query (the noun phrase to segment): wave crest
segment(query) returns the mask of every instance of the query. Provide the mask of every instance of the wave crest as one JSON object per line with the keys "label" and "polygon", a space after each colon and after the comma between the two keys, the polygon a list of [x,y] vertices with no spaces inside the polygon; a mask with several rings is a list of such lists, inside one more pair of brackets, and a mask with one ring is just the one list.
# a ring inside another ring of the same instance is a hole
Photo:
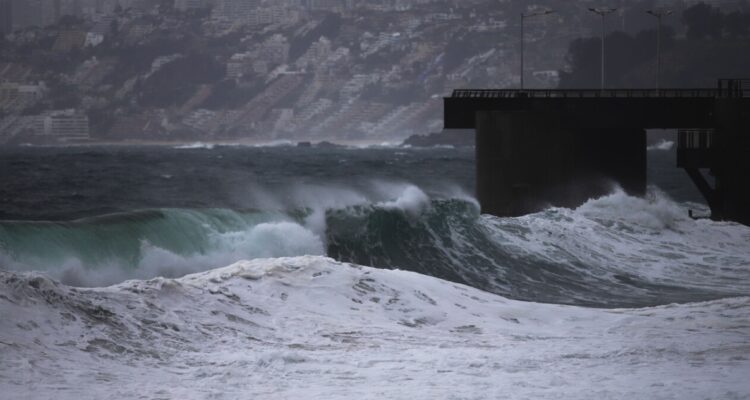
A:
{"label": "wave crest", "polygon": [[750,285],[745,278],[750,260],[750,229],[736,224],[689,220],[686,209],[654,188],[645,199],[630,197],[620,190],[588,202],[575,210],[558,208],[518,218],[500,218],[480,214],[477,202],[458,192],[445,197],[429,196],[416,185],[377,183],[366,193],[345,188],[303,190],[289,203],[293,208],[277,211],[190,210],[168,209],[137,212],[63,223],[0,223],[0,262],[9,269],[45,271],[71,285],[100,286],[134,278],[175,277],[219,267],[243,259],[324,254],[342,261],[388,269],[402,269],[466,284],[515,299],[606,307],[640,306],[711,299],[750,293]]}

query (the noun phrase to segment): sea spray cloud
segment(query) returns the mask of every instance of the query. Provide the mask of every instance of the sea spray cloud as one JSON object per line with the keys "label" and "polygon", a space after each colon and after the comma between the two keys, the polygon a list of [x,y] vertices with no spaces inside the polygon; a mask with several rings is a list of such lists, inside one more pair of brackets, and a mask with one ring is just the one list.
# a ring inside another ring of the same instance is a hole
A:
{"label": "sea spray cloud", "polygon": [[647,149],[649,151],[668,151],[673,149],[674,143],[673,141],[664,140],[662,139],[661,141],[655,144],[648,146]]}
{"label": "sea spray cloud", "polygon": [[325,248],[320,237],[303,226],[292,222],[282,221],[256,225],[244,231],[212,233],[209,241],[198,245],[202,250],[194,249],[186,252],[157,246],[142,240],[139,258],[135,263],[130,263],[114,254],[108,259],[96,264],[91,264],[71,255],[57,265],[47,265],[39,264],[33,269],[42,270],[66,284],[77,286],[106,286],[128,279],[148,279],[156,277],[169,277],[174,278],[231,264],[238,260],[307,255],[325,255]]}
{"label": "sea spray cloud", "polygon": [[612,194],[596,199],[592,199],[580,206],[577,210],[583,214],[594,219],[602,217],[612,220],[623,220],[633,225],[656,231],[675,228],[679,222],[686,222],[690,221],[684,209],[674,202],[663,192],[654,187],[650,187],[647,196],[643,198],[628,196],[619,186]]}
{"label": "sea spray cloud", "polygon": [[417,216],[423,209],[429,205],[430,199],[422,190],[415,186],[409,186],[404,188],[404,189],[400,196],[393,200],[378,203],[377,206],[387,209],[403,211],[413,216]]}

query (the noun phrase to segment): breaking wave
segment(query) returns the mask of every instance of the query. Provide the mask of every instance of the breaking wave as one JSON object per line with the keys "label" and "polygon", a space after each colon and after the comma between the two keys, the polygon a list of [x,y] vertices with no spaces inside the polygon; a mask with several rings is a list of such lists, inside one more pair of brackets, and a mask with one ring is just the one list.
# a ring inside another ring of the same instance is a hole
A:
{"label": "breaking wave", "polygon": [[302,255],[324,255],[324,247],[319,237],[285,215],[250,211],[161,209],[121,214],[117,214],[62,223],[50,222],[12,222],[0,224],[0,261],[13,269],[44,271],[68,284],[88,286],[103,286],[134,278],[145,279],[159,276],[174,277],[227,265],[237,260]]}
{"label": "breaking wave", "polygon": [[11,270],[44,272],[67,284],[81,286],[103,286],[135,278],[172,277],[217,268],[238,260],[307,255],[327,255],[338,260],[388,269],[403,269],[464,284],[515,299],[603,307],[640,306],[715,299],[750,294],[750,283],[744,279],[750,267],[750,229],[736,224],[689,219],[685,208],[654,188],[646,198],[629,197],[621,191],[588,202],[577,209],[552,208],[537,214],[516,218],[501,218],[480,214],[477,203],[465,195],[430,196],[413,185],[390,185],[378,196],[346,190],[305,190],[309,197],[292,203],[293,207],[281,210],[157,209],[64,222],[0,222],[0,264]]}

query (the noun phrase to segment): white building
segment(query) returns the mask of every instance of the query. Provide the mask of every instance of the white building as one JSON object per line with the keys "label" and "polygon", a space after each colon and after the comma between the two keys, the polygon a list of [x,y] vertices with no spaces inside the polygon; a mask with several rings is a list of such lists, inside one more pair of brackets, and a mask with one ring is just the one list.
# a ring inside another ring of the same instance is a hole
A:
{"label": "white building", "polygon": [[41,136],[55,137],[62,140],[80,140],[90,138],[89,118],[84,114],[80,113],[72,109],[67,110],[57,110],[46,113],[40,116],[37,125],[36,133]]}

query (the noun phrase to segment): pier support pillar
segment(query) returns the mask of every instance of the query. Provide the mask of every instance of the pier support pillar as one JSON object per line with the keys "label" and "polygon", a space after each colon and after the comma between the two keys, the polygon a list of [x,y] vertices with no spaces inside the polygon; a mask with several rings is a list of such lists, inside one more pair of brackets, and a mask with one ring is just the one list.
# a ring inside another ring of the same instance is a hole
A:
{"label": "pier support pillar", "polygon": [[631,195],[641,195],[645,193],[646,181],[646,137],[644,129],[565,129],[560,115],[554,113],[529,111],[477,111],[475,124],[476,132],[476,173],[477,195],[483,213],[499,216],[518,216],[540,211],[550,206],[576,207],[591,198],[607,194],[613,190],[615,183],[620,185]]}
{"label": "pier support pillar", "polygon": [[712,218],[735,221],[750,226],[750,98],[733,98],[731,99],[718,99],[716,105],[716,115],[717,127],[713,149],[714,153],[714,164],[711,170],[716,179],[717,206],[712,207]]}

